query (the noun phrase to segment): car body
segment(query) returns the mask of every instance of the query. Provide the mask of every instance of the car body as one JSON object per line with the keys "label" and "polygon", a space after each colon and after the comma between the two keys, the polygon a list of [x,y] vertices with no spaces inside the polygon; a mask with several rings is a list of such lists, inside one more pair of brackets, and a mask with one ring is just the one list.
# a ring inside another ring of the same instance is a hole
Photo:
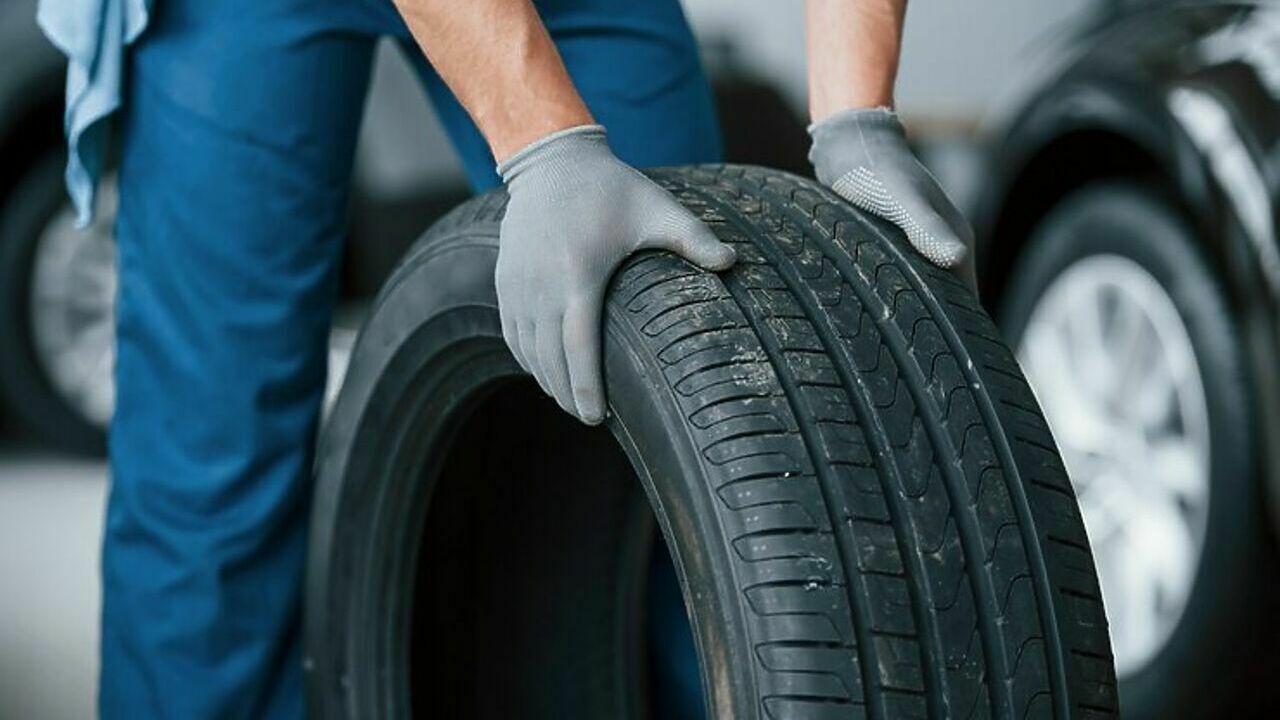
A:
{"label": "car body", "polygon": [[65,65],[64,59],[40,34],[33,21],[35,10],[35,0],[10,0],[0,3],[0,48],[4,48],[4,61],[0,66],[0,159],[0,196],[5,195],[42,146],[58,140],[61,126]]}
{"label": "car body", "polygon": [[[1073,49],[1064,69],[991,135],[998,139],[987,187],[978,209],[980,283],[988,306],[998,306],[1013,261],[1031,223],[1058,199],[1086,182],[1112,176],[1157,174],[1165,181],[1201,229],[1205,250],[1226,276],[1233,310],[1246,321],[1252,376],[1265,386],[1256,399],[1261,437],[1280,438],[1280,242],[1277,237],[1280,196],[1280,9],[1261,3],[1149,3],[1100,19],[1072,40]],[[1280,519],[1280,444],[1267,443],[1266,474],[1275,516]]]}
{"label": "car body", "polygon": [[[1162,331],[1143,338],[1157,347],[1151,362],[1177,363],[1191,379],[1169,391],[1177,408],[1200,407],[1208,430],[1192,432],[1193,422],[1180,415],[1175,429],[1190,448],[1195,435],[1204,448],[1183,454],[1202,488],[1194,501],[1159,486],[1175,475],[1162,466],[1097,458],[1122,451],[1082,448],[1078,467],[1072,468],[1073,444],[1089,430],[1089,423],[1063,421],[1054,431],[1068,461],[1099,567],[1171,567],[1180,580],[1154,579],[1147,589],[1102,571],[1120,679],[1121,706],[1127,717],[1202,717],[1255,712],[1257,696],[1276,701],[1269,681],[1247,676],[1275,652],[1259,632],[1275,603],[1275,546],[1280,520],[1280,283],[1280,5],[1258,2],[1120,2],[1063,39],[1052,68],[991,128],[992,157],[977,211],[979,282],[986,307],[993,308],[1050,418],[1089,415],[1078,407],[1106,373],[1067,370],[1111,353],[1104,345],[1055,345],[1058,362],[1036,347],[1055,306],[1063,326],[1105,304],[1080,288],[1127,277],[1129,296],[1156,299],[1145,327],[1163,312]],[[1107,489],[1128,483],[1130,500],[1121,508],[1137,527],[1165,501],[1185,515],[1187,542],[1173,532],[1163,544],[1123,526],[1090,522],[1092,485],[1101,477]],[[1143,618],[1124,613],[1145,592],[1151,606],[1174,606],[1138,651],[1126,645],[1126,633]],[[1109,542],[1133,555],[1123,562],[1109,559]],[[1125,400],[1113,412],[1134,414],[1136,405]],[[1036,365],[1057,368],[1058,378],[1036,373]],[[1114,283],[1105,302],[1120,308]],[[1075,299],[1064,296],[1067,277]]]}

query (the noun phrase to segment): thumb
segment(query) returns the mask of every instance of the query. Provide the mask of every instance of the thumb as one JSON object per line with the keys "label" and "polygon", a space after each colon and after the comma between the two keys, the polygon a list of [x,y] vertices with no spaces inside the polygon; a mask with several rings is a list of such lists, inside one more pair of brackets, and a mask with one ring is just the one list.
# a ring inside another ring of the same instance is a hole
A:
{"label": "thumb", "polygon": [[677,206],[672,208],[654,228],[645,234],[641,244],[641,248],[667,250],[708,271],[721,271],[731,267],[737,258],[732,247],[720,241],[708,226],[683,207]]}

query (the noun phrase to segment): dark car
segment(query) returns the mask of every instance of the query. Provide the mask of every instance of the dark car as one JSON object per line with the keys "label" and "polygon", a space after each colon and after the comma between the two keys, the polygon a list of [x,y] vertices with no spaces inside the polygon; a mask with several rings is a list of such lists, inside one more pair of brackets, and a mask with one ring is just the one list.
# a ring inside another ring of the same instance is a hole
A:
{"label": "dark car", "polygon": [[1061,67],[999,131],[995,171],[978,214],[980,274],[985,303],[994,310],[1038,394],[1076,486],[1105,595],[1125,717],[1228,717],[1274,697],[1274,684],[1265,675],[1277,646],[1272,620],[1277,606],[1275,531],[1280,497],[1280,253],[1276,204],[1280,198],[1280,7],[1266,3],[1126,3],[1073,39]]}

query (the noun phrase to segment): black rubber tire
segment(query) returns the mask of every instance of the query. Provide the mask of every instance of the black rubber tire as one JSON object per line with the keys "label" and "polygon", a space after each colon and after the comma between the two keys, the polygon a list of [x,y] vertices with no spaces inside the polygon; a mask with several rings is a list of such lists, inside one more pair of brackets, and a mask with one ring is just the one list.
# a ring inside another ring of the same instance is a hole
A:
{"label": "black rubber tire", "polygon": [[31,281],[35,250],[40,235],[49,223],[68,203],[63,181],[65,155],[57,151],[51,151],[36,162],[21,178],[0,209],[0,330],[0,400],[10,421],[20,431],[29,432],[54,449],[98,457],[106,453],[105,429],[91,422],[54,389],[45,370],[37,358],[31,326]]}
{"label": "black rubber tire", "polygon": [[[492,280],[503,195],[490,194],[459,207],[427,233],[387,283],[357,344],[348,379],[321,443],[307,585],[305,639],[311,710],[316,717],[406,717],[412,708],[451,717],[644,717],[647,707],[636,679],[633,562],[603,558],[637,546],[626,511],[612,510],[607,531],[579,535],[576,556],[597,566],[495,575],[469,555],[460,576],[484,575],[484,581],[413,587],[419,568],[453,581],[458,557],[440,548],[434,523],[490,514],[486,505],[452,504],[459,484],[493,485],[552,513],[541,483],[550,480],[592,493],[612,474],[638,476],[675,561],[696,640],[709,715],[716,718],[1105,717],[1115,714],[1115,681],[1095,571],[1070,484],[1029,388],[989,319],[958,280],[919,259],[896,230],[855,210],[812,182],[759,167],[711,166],[655,170],[651,174],[738,250],[738,265],[717,277],[665,254],[643,254],[626,263],[614,279],[606,309],[605,358],[611,413],[605,430],[550,423],[549,401],[536,398],[502,344]],[[504,567],[549,563],[563,538],[503,531],[503,523],[486,522],[482,544],[507,556]],[[570,480],[554,470],[578,453],[580,443],[619,446],[630,464]],[[426,660],[405,642],[425,625],[444,635],[445,648]],[[537,621],[522,601],[534,581],[544,583],[539,608],[559,606]],[[484,471],[451,472],[457,457],[483,457]],[[519,677],[528,671],[558,688],[536,690]],[[465,646],[447,634],[460,623],[474,642]],[[461,672],[450,665],[454,647],[468,647]],[[555,525],[584,524],[569,509]],[[582,660],[548,670],[577,651]],[[546,703],[549,693],[579,704]],[[585,604],[594,615],[563,610]]]}
{"label": "black rubber tire", "polygon": [[1126,719],[1233,717],[1258,701],[1260,689],[1275,683],[1257,681],[1250,668],[1272,667],[1268,659],[1276,654],[1274,634],[1261,630],[1272,626],[1279,598],[1273,572],[1258,570],[1277,566],[1277,556],[1267,526],[1263,486],[1255,456],[1255,429],[1251,419],[1251,383],[1245,373],[1243,341],[1216,272],[1203,253],[1194,228],[1168,196],[1137,180],[1109,180],[1081,188],[1055,205],[1035,228],[1014,266],[1000,312],[1000,324],[1010,342],[1016,345],[1039,298],[1058,275],[1083,258],[1104,254],[1119,255],[1144,267],[1170,296],[1189,332],[1206,394],[1211,452],[1209,505],[1205,541],[1188,604],[1167,645],[1143,669],[1120,678],[1120,704]]}

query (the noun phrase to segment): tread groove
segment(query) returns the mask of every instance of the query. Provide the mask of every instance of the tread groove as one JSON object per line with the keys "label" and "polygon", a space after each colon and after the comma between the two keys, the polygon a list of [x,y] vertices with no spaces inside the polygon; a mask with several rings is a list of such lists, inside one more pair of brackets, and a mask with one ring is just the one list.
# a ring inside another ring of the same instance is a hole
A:
{"label": "tread groove", "polygon": [[[901,329],[890,321],[900,313],[896,307],[903,290],[896,291],[889,302],[877,297],[873,291],[864,290],[854,283],[849,284],[864,304],[883,306],[885,312],[870,312],[885,342],[898,360],[898,366],[915,381],[906,383],[919,411],[933,419],[926,428],[932,444],[945,457],[958,457],[957,449],[943,430],[943,420],[923,389],[927,386],[923,371],[915,361]],[[970,584],[979,600],[975,603],[979,632],[984,648],[984,655],[998,677],[1010,678],[1010,667],[1003,651],[1004,643],[996,640],[994,634],[1001,633],[1000,627],[990,613],[995,604],[995,590],[989,573],[984,572],[979,580]],[[955,514],[967,568],[985,567],[987,563],[976,553],[984,545],[973,512],[960,511]],[[966,507],[967,503],[955,502],[968,494],[962,474],[954,463],[944,461],[942,467],[954,507]],[[1013,699],[1008,680],[988,684],[991,691],[992,710],[998,717],[1012,711]],[[860,273],[851,256],[846,254],[830,258],[841,272],[856,278]],[[809,223],[809,218],[796,217],[800,212],[790,205],[784,205],[777,210],[783,214],[792,216],[792,222],[801,227]],[[877,278],[892,263],[883,263],[872,274]],[[775,195],[770,189],[758,188],[763,195]],[[881,243],[889,247],[893,243]]]}
{"label": "tread groove", "polygon": [[[771,249],[761,249],[767,254],[775,256],[774,266],[807,313],[840,379],[840,384],[861,426],[879,430],[863,434],[875,448],[873,456],[881,472],[889,475],[896,488],[902,485],[900,472],[877,416],[864,402],[867,393],[855,373],[843,344],[838,341],[827,317],[819,308],[805,282],[796,276],[787,259],[777,257],[777,252]],[[945,685],[937,658],[941,656],[941,648],[935,648],[931,641],[936,637],[932,619],[922,608],[919,593],[924,572],[916,553],[908,552],[904,528],[894,524],[896,542],[915,581],[909,585],[916,622],[927,631],[929,640],[921,643],[922,661],[927,686],[944,693]],[[904,518],[907,514],[895,492],[884,487],[882,478],[882,495],[890,499],[891,517]],[[732,222],[727,204],[696,188],[686,186],[714,206]],[[931,714],[938,714],[935,694],[928,693]],[[739,230],[748,233],[739,218]]]}

